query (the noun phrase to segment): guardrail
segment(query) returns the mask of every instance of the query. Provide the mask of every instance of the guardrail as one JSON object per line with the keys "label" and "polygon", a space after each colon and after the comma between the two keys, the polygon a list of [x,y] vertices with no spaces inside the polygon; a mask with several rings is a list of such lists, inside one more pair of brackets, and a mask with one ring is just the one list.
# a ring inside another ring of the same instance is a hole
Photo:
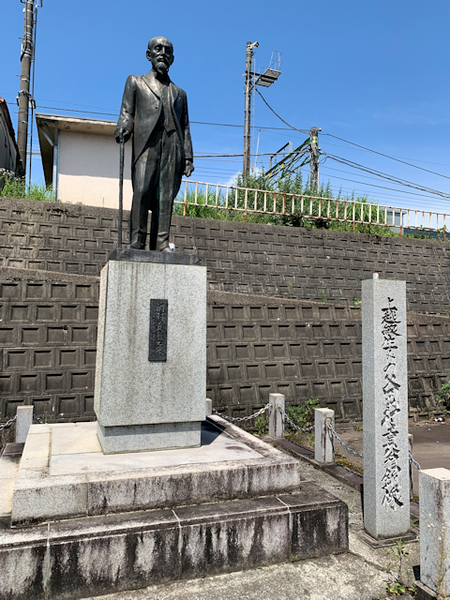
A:
{"label": "guardrail", "polygon": [[290,216],[308,220],[321,220],[348,223],[354,228],[358,225],[368,225],[394,228],[402,235],[405,229],[421,232],[436,232],[442,234],[444,241],[446,237],[446,223],[450,216],[446,214],[378,204],[368,202],[294,194],[193,181],[183,180],[180,192],[175,200],[175,204],[183,207],[183,215],[186,216],[188,207],[207,207],[213,209],[233,211],[243,213],[245,222],[248,214],[256,214],[278,216]]}

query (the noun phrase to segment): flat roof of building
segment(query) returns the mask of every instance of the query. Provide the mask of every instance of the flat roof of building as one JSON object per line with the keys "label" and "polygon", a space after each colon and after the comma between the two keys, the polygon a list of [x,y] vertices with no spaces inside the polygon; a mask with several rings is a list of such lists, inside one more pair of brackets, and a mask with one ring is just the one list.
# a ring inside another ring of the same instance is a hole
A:
{"label": "flat roof of building", "polygon": [[36,113],[36,120],[38,124],[45,121],[51,121],[58,124],[58,128],[61,130],[69,130],[79,132],[84,132],[98,134],[103,134],[115,129],[117,120],[110,120],[75,117],[64,115],[59,115],[43,113]]}
{"label": "flat roof of building", "polygon": [[44,113],[36,113],[36,121],[45,181],[47,186],[53,183],[54,146],[57,145],[57,132],[62,131],[112,136],[116,127],[116,121],[69,116]]}

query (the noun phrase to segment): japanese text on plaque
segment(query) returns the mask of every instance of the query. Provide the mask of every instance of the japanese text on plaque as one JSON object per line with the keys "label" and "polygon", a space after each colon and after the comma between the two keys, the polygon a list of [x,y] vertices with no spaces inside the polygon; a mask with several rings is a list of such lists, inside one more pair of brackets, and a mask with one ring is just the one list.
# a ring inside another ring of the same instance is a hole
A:
{"label": "japanese text on plaque", "polygon": [[398,438],[399,434],[398,421],[398,414],[400,410],[399,395],[400,385],[397,381],[396,351],[398,351],[397,338],[401,335],[398,331],[399,321],[397,314],[397,309],[394,303],[394,299],[387,297],[387,307],[382,308],[382,329],[383,345],[381,349],[385,350],[383,388],[383,410],[381,423],[383,440],[384,462],[384,473],[382,479],[382,488],[383,492],[382,505],[386,505],[394,510],[403,505],[401,488],[399,480],[400,467],[398,463],[399,453]]}
{"label": "japanese text on plaque", "polygon": [[168,307],[168,301],[165,299],[151,299],[150,304],[150,328],[149,351],[149,355],[148,360],[151,362],[165,362],[167,359],[167,329]]}

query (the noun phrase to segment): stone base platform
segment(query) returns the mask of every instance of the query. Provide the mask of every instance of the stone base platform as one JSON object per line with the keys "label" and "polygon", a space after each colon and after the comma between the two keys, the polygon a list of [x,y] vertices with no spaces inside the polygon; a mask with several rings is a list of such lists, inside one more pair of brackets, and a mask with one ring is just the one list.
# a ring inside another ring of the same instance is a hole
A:
{"label": "stone base platform", "polygon": [[219,417],[212,416],[202,425],[202,447],[110,455],[103,454],[96,432],[97,423],[32,425],[28,434],[14,489],[11,522],[16,526],[55,520],[205,503],[209,502],[261,496],[297,490],[300,480],[297,461]]}
{"label": "stone base platform", "polygon": [[53,522],[22,529],[0,529],[0,597],[10,600],[29,600],[33,598],[51,598],[55,600],[68,600],[126,590],[142,588],[152,584],[234,571],[296,559],[309,558],[348,550],[348,506],[311,482],[302,482],[295,493],[198,505]]}
{"label": "stone base platform", "polygon": [[296,559],[315,557],[348,550],[348,509],[346,504],[309,481],[301,481],[296,460],[214,415],[203,424],[201,448],[109,455],[102,453],[96,433],[96,423],[33,425],[30,429],[15,482],[11,523],[6,519],[0,520],[0,598],[19,600],[38,598],[68,600],[145,587],[152,584],[234,571]]}

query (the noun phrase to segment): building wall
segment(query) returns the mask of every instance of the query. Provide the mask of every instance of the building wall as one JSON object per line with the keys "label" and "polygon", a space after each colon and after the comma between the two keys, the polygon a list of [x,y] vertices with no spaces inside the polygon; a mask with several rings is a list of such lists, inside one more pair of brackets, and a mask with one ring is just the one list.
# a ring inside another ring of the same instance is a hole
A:
{"label": "building wall", "polygon": [[[63,129],[60,134],[59,183],[58,199],[64,202],[80,203],[93,206],[117,208],[119,191],[118,187],[119,175],[119,147],[110,131],[105,135],[92,134],[67,131]],[[131,143],[127,143],[125,147],[124,178],[124,209],[130,209],[132,196],[131,173]]]}

